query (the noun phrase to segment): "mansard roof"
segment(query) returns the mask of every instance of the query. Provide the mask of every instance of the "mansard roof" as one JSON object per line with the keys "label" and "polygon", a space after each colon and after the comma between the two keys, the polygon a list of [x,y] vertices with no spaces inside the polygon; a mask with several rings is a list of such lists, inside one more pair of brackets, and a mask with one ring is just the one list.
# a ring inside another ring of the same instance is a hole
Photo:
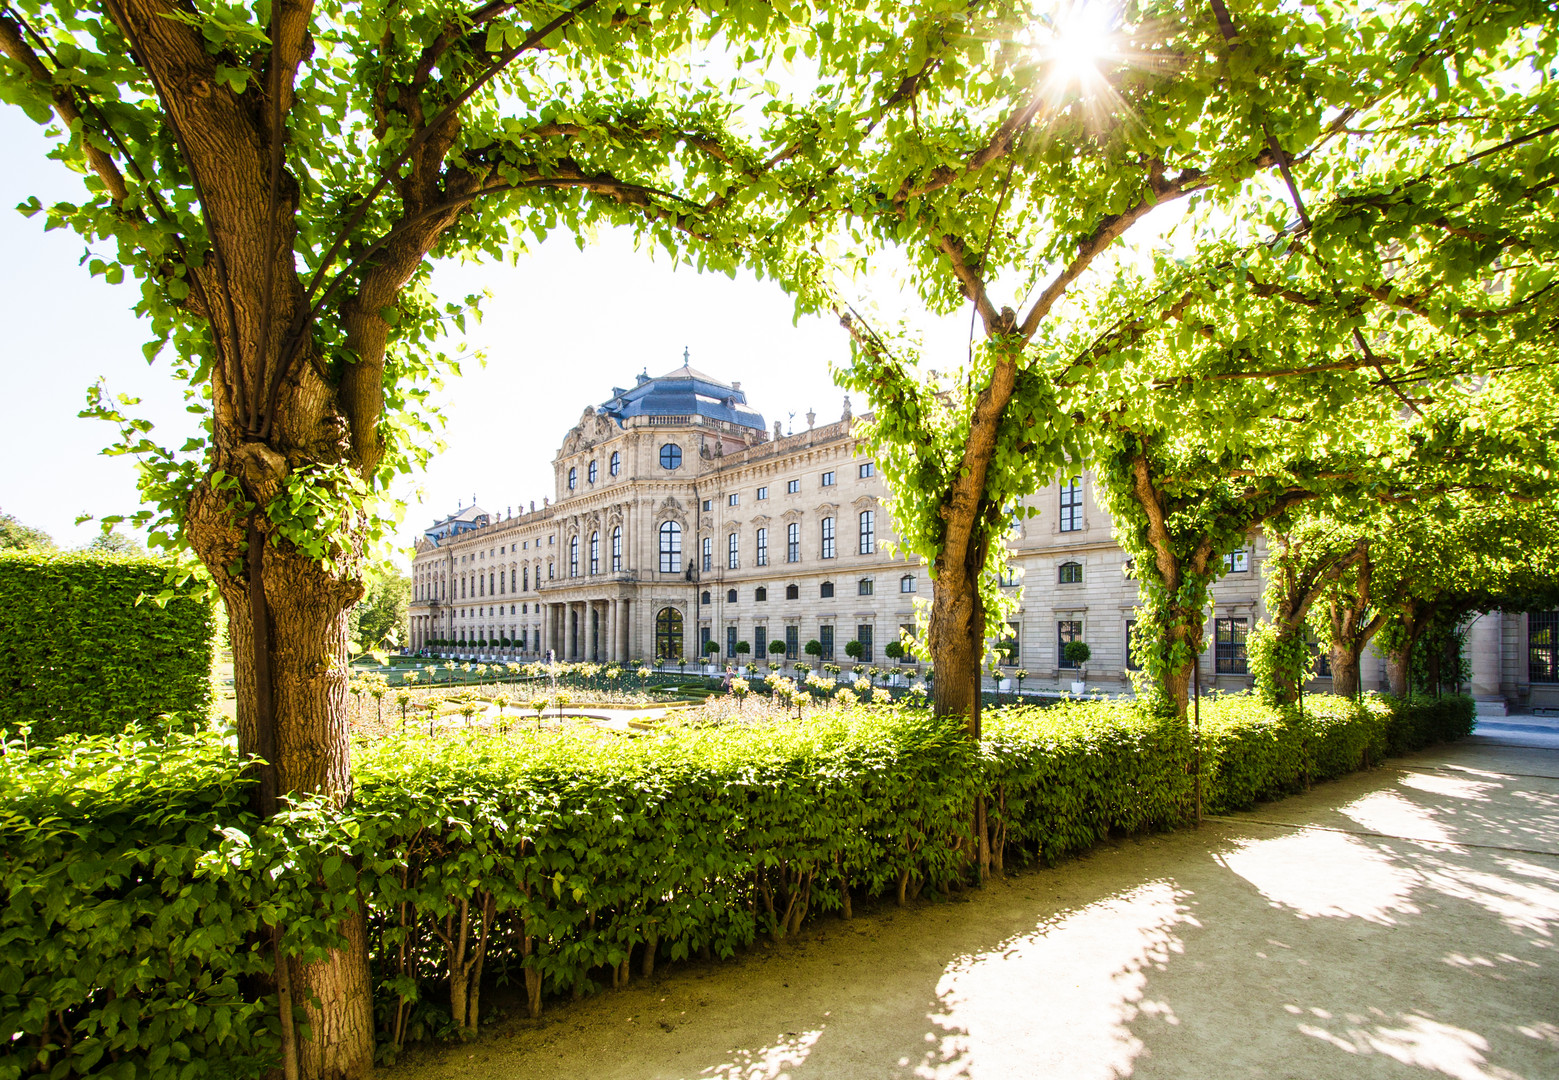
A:
{"label": "mansard roof", "polygon": [[767,431],[763,416],[749,407],[739,384],[727,384],[691,367],[685,359],[683,365],[659,377],[640,375],[636,386],[631,389],[614,388],[613,397],[601,405],[600,411],[621,424],[630,418],[640,416],[699,416],[727,422],[759,431]]}

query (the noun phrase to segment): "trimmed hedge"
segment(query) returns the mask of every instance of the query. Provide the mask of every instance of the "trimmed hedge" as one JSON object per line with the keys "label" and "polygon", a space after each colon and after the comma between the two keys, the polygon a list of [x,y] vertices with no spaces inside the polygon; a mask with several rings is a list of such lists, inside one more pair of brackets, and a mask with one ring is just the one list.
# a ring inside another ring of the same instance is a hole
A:
{"label": "trimmed hedge", "polygon": [[[26,1075],[223,1076],[254,1071],[275,1053],[275,1002],[253,989],[265,966],[246,943],[262,912],[283,922],[291,949],[319,948],[356,882],[367,902],[381,1054],[480,1016],[482,981],[524,985],[533,1010],[549,995],[575,996],[689,956],[728,956],[765,934],[779,940],[819,911],[848,910],[851,899],[961,889],[971,876],[973,797],[986,793],[992,852],[1001,860],[1049,862],[1084,849],[1108,834],[1172,827],[1192,814],[1192,744],[1186,726],[1131,705],[1086,702],[989,714],[981,747],[920,710],[859,708],[826,720],[753,727],[681,728],[636,739],[580,733],[387,740],[361,755],[348,814],[305,803],[260,828],[249,814],[229,747],[214,737],[175,736],[160,745],[96,738],[25,751],[10,745],[0,765],[0,882],[0,1080]],[[1379,760],[1381,752],[1470,731],[1472,702],[1308,699],[1304,717],[1233,696],[1204,704],[1203,794],[1210,810],[1237,808]]]}
{"label": "trimmed hedge", "polygon": [[69,732],[105,734],[184,713],[205,720],[212,700],[213,611],[209,602],[190,593],[161,604],[152,599],[165,592],[168,564],[150,557],[92,552],[24,552],[0,552],[0,724],[31,726],[30,741],[47,741]]}

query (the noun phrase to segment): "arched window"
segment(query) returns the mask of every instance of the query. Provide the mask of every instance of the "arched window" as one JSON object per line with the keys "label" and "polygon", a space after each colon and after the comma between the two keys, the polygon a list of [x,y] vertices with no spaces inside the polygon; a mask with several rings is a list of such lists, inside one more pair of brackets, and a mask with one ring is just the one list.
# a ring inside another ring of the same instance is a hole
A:
{"label": "arched window", "polygon": [[739,569],[739,534],[733,531],[728,538],[728,569]]}
{"label": "arched window", "polygon": [[594,531],[590,535],[589,548],[589,572],[592,576],[600,573],[600,548],[599,533]]}
{"label": "arched window", "polygon": [[620,474],[621,468],[621,456],[620,452],[615,451],[610,455],[608,471],[610,476],[616,477]]}
{"label": "arched window", "polygon": [[738,595],[737,590],[733,589],[727,590],[727,602],[733,604],[738,602]]}
{"label": "arched window", "polygon": [[499,589],[500,595],[506,594],[507,590],[507,572],[502,569],[499,573]]}
{"label": "arched window", "polygon": [[666,521],[659,527],[659,568],[661,573],[675,573],[681,571],[682,529],[680,524],[674,521]]}
{"label": "arched window", "polygon": [[595,484],[598,479],[598,463],[593,460],[588,464],[587,471],[587,479],[590,484]]}
{"label": "arched window", "polygon": [[916,592],[916,579],[914,575],[905,574],[900,580],[900,589],[901,593],[912,593]]}
{"label": "arched window", "polygon": [[785,599],[790,600],[794,600],[799,599],[799,585],[795,584],[791,584],[786,587]]}
{"label": "arched window", "polygon": [[523,591],[528,592],[530,588],[529,566],[523,568]]}
{"label": "arched window", "polygon": [[1058,571],[1058,583],[1079,583],[1083,581],[1083,567],[1079,562],[1069,561],[1060,565]]}
{"label": "arched window", "polygon": [[701,592],[700,599],[700,603],[704,605],[710,605],[712,601],[711,591],[705,590]]}
{"label": "arched window", "polygon": [[831,598],[835,596],[834,583],[824,581],[820,587],[820,598]]}
{"label": "arched window", "polygon": [[611,540],[611,570],[619,573],[622,569],[622,530],[621,525],[613,528]]}
{"label": "arched window", "polygon": [[859,554],[871,554],[875,552],[875,515],[873,510],[867,510],[860,513],[859,518]]}
{"label": "arched window", "polygon": [[683,618],[681,612],[674,608],[668,607],[660,610],[657,614],[655,624],[655,654],[658,659],[668,660],[681,658],[683,653]]}
{"label": "arched window", "polygon": [[569,577],[573,578],[579,576],[579,539],[577,535],[570,538],[569,547]]}
{"label": "arched window", "polygon": [[767,598],[767,588],[759,586],[755,590],[754,598],[756,602],[766,602]]}
{"label": "arched window", "polygon": [[577,483],[577,467],[571,467],[569,470],[567,484],[568,490],[572,491],[576,489]]}
{"label": "arched window", "polygon": [[835,520],[832,516],[821,519],[821,559],[831,559],[835,557]]}
{"label": "arched window", "polygon": [[674,443],[663,444],[660,450],[660,462],[663,469],[674,470],[680,467],[682,460],[682,448]]}

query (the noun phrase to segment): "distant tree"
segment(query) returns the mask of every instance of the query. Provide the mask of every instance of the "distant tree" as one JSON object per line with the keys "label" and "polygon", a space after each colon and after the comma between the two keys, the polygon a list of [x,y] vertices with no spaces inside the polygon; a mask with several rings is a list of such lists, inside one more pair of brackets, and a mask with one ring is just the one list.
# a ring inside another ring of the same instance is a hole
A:
{"label": "distant tree", "polygon": [[114,529],[98,534],[87,546],[88,551],[120,554],[146,554],[146,548],[133,538]]}
{"label": "distant tree", "polygon": [[24,524],[11,514],[0,512],[0,550],[48,550],[56,547],[53,538],[42,530]]}
{"label": "distant tree", "polygon": [[409,621],[410,579],[393,566],[383,565],[369,570],[364,575],[365,595],[352,610],[350,616],[350,639],[362,652],[395,648],[408,639]]}

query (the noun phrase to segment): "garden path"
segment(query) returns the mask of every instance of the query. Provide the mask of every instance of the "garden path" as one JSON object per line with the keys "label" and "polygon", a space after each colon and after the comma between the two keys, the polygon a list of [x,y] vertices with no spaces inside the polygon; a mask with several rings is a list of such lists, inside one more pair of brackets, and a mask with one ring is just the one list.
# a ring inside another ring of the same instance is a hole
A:
{"label": "garden path", "polygon": [[394,1080],[458,1077],[606,1080],[884,1080],[888,1078],[1187,1078],[1540,1080],[1559,1074],[1559,750],[1493,728],[1455,746],[1435,748],[1245,814],[1210,820],[1199,829],[1112,842],[1054,869],[1023,872],[954,900],[819,920],[801,936],[725,963],[673,966],[653,979],[569,1005],[553,1004],[540,1022],[507,1018],[470,1045],[418,1051],[386,1075]]}

